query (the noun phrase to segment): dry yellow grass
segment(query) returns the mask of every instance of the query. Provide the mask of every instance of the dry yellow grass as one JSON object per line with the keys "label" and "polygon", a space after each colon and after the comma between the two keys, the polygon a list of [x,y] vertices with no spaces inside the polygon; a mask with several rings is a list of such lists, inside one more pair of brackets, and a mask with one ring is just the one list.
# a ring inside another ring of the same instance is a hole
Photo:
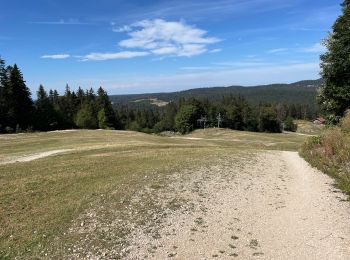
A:
{"label": "dry yellow grass", "polygon": [[323,125],[314,124],[313,122],[302,120],[295,120],[295,124],[296,123],[298,127],[297,129],[297,133],[307,134],[312,135],[319,135],[325,128],[325,126]]}

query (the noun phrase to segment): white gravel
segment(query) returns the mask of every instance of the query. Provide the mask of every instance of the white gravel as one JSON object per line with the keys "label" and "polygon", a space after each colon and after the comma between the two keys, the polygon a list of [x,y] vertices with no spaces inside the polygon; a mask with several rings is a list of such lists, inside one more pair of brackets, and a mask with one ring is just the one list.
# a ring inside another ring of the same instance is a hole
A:
{"label": "white gravel", "polygon": [[260,153],[254,156],[222,165],[217,165],[193,174],[192,180],[183,182],[181,188],[175,196],[181,196],[188,200],[188,205],[192,205],[193,211],[179,210],[165,218],[158,230],[159,236],[155,238],[150,236],[142,230],[136,230],[130,235],[131,245],[128,249],[129,253],[125,258],[132,259],[267,259],[323,260],[350,259],[350,203],[345,201],[345,196],[333,187],[331,178],[313,169],[295,152],[268,151]]}

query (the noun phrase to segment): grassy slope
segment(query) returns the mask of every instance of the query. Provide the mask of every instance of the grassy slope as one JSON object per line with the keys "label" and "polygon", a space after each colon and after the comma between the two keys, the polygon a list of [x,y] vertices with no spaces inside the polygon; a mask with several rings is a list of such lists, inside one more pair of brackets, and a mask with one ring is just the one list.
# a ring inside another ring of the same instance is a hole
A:
{"label": "grassy slope", "polygon": [[[41,257],[46,253],[61,258],[66,246],[75,244],[81,237],[67,234],[74,220],[90,209],[95,209],[99,205],[105,205],[104,209],[99,210],[98,215],[106,219],[115,219],[115,213],[121,218],[126,217],[124,202],[130,200],[133,194],[148,187],[156,188],[170,185],[169,179],[172,174],[196,167],[201,164],[209,163],[221,155],[238,153],[249,150],[266,149],[297,150],[300,144],[305,140],[304,136],[297,135],[250,133],[217,129],[210,129],[203,131],[196,131],[189,136],[174,138],[154,136],[133,132],[89,130],[9,135],[0,136],[0,160],[17,156],[58,149],[74,148],[73,152],[40,159],[30,162],[0,165],[0,254],[0,258],[19,256],[25,258],[29,256]],[[123,243],[123,236],[129,231],[121,226],[115,237],[105,238],[105,233],[93,241],[112,242],[113,246]],[[143,219],[135,219],[135,223],[141,223],[151,216],[148,209],[157,207],[150,198],[147,203],[137,206]],[[113,209],[113,214],[106,209]],[[129,215],[127,220],[134,219]]]}

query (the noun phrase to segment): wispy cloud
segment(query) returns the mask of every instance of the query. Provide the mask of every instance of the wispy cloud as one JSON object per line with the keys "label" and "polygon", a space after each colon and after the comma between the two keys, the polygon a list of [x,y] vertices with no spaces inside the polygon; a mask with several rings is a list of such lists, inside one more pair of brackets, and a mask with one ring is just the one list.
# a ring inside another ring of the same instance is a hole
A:
{"label": "wispy cloud", "polygon": [[322,45],[319,43],[315,43],[315,44],[309,47],[300,49],[301,52],[312,53],[321,53],[326,51],[326,47]]}
{"label": "wispy cloud", "polygon": [[184,70],[191,70],[195,71],[198,70],[196,71],[201,70],[214,70],[221,69],[223,68],[212,66],[188,66],[186,67],[182,67],[179,69]]}
{"label": "wispy cloud", "polygon": [[101,61],[105,60],[122,59],[127,59],[137,57],[141,57],[146,56],[151,54],[148,52],[141,52],[123,51],[125,52],[107,53],[91,53],[87,55],[81,57],[81,60],[84,61]]}
{"label": "wispy cloud", "polygon": [[132,27],[127,25],[119,26],[121,27],[116,26],[116,23],[115,22],[111,22],[112,30],[113,31],[118,33],[125,32],[130,32],[132,29]]}
{"label": "wispy cloud", "polygon": [[[135,10],[131,13],[128,12],[126,15],[122,15],[114,19],[114,21],[125,21],[145,19],[151,19],[161,17],[168,19],[172,19],[180,17],[193,21],[206,20],[204,21],[213,20],[219,20],[227,18],[229,16],[240,14],[250,15],[288,8],[295,5],[295,1],[289,0],[280,1],[280,0],[223,0],[211,1],[185,0],[178,0],[176,1],[152,1],[145,7]],[[106,16],[99,19],[106,19]]]}
{"label": "wispy cloud", "polygon": [[222,51],[222,49],[218,48],[211,50],[208,52],[213,53],[217,53]]}
{"label": "wispy cloud", "polygon": [[212,63],[218,66],[231,67],[256,67],[269,66],[273,64],[271,63],[262,61],[250,60],[244,60],[240,61],[230,61],[218,62]]}
{"label": "wispy cloud", "polygon": [[92,25],[95,23],[86,22],[82,22],[77,19],[72,18],[70,19],[61,19],[57,21],[39,21],[31,22],[29,23],[36,24],[53,25]]}
{"label": "wispy cloud", "polygon": [[71,57],[71,55],[67,54],[54,54],[52,55],[45,55],[41,56],[41,58],[48,59],[66,59]]}
{"label": "wispy cloud", "polygon": [[267,51],[267,53],[272,54],[277,53],[281,53],[286,52],[289,50],[286,48],[275,48],[277,49],[272,49]]}
{"label": "wispy cloud", "polygon": [[120,27],[122,28],[116,31],[124,31],[129,28],[133,29],[128,34],[130,38],[119,42],[119,46],[126,48],[136,48],[150,51],[151,52],[156,55],[179,56],[184,56],[189,57],[201,54],[207,52],[207,45],[215,43],[220,41],[220,39],[213,37],[206,37],[207,31],[189,25],[182,21],[167,21],[160,19],[156,19],[154,20],[143,20],[128,26]]}

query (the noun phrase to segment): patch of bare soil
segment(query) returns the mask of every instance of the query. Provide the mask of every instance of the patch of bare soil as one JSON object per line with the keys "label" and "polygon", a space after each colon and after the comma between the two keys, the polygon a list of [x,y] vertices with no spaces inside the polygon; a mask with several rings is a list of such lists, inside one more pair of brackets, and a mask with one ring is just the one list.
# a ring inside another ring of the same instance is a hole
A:
{"label": "patch of bare soil", "polygon": [[71,151],[73,151],[73,149],[61,149],[57,150],[54,150],[38,153],[28,155],[13,157],[5,159],[3,159],[0,161],[0,165],[9,164],[20,162],[27,162],[55,155]]}

